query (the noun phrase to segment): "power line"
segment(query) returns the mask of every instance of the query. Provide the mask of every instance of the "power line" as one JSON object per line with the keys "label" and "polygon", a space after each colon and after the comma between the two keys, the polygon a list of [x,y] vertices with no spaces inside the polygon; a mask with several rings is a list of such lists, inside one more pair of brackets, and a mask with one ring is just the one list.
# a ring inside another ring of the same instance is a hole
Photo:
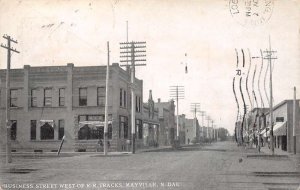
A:
{"label": "power line", "polygon": [[176,137],[177,135],[177,140],[179,140],[179,112],[178,114],[179,110],[179,99],[184,99],[184,95],[185,89],[184,91],[184,86],[181,86],[178,85],[174,86],[170,86],[170,96],[171,98],[175,98],[176,99],[177,109],[177,130]]}
{"label": "power line", "polygon": [[134,90],[136,89],[135,84],[135,66],[146,66],[146,64],[138,63],[137,65],[136,62],[142,62],[146,61],[146,59],[138,58],[136,57],[143,57],[147,56],[144,54],[140,54],[140,53],[144,53],[146,52],[145,47],[146,49],[146,42],[141,42],[133,41],[131,42],[121,42],[120,45],[121,52],[119,53],[121,54],[120,58],[121,58],[120,62],[125,62],[126,64],[124,65],[120,65],[123,66],[128,67],[128,63],[131,63],[131,105],[132,103],[131,112],[131,121],[132,145],[132,152],[134,155],[135,151],[135,106],[135,94]]}

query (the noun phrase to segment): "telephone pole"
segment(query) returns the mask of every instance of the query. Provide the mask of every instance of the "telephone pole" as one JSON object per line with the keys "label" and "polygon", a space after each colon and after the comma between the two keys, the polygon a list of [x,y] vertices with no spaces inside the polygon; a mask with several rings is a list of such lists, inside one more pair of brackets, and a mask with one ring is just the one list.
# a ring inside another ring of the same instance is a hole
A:
{"label": "telephone pole", "polygon": [[142,62],[146,61],[146,59],[138,58],[139,57],[144,57],[147,55],[143,54],[139,54],[146,52],[145,47],[146,49],[146,42],[137,42],[131,41],[133,42],[124,42],[120,43],[120,49],[125,51],[120,52],[121,54],[120,58],[124,60],[119,61],[122,62],[126,62],[127,64],[120,66],[124,66],[128,67],[128,63],[132,63],[131,64],[131,133],[132,143],[131,141],[132,149],[132,153],[135,154],[135,137],[136,139],[135,130],[135,113],[136,109],[135,100],[135,94],[134,90],[136,89],[135,80],[135,66],[146,66],[146,64],[136,64],[136,62]]}
{"label": "telephone pole", "polygon": [[[200,113],[200,103],[191,103],[191,112],[195,113],[194,114],[194,123],[195,121],[194,125],[196,130],[196,137],[198,137],[199,131],[197,131],[197,113]],[[200,134],[199,136],[199,142],[200,140]]]}
{"label": "telephone pole", "polygon": [[216,134],[217,140],[215,141],[218,141],[219,135],[219,128],[216,128],[217,132],[216,130]]}
{"label": "telephone pole", "polygon": [[205,111],[199,111],[201,112],[202,120],[202,129],[201,127],[202,131],[201,130],[202,134],[202,135],[204,139],[204,121]]}
{"label": "telephone pole", "polygon": [[108,138],[108,100],[109,84],[109,71],[110,59],[110,55],[109,42],[107,42],[107,49],[108,57],[106,71],[106,86],[105,103],[105,117],[104,134],[104,155],[107,155],[108,149],[108,142],[107,144]]}
{"label": "telephone pole", "polygon": [[296,87],[294,87],[294,93],[293,108],[293,133],[294,149],[294,154],[296,154]]}
{"label": "telephone pole", "polygon": [[11,42],[18,44],[16,43],[19,43],[8,35],[3,35],[3,38],[7,40],[7,46],[2,44],[1,43],[1,47],[7,49],[7,61],[6,80],[6,99],[7,97],[6,106],[6,128],[7,126],[6,135],[6,163],[10,163],[12,162],[11,153],[11,130],[10,111],[10,75],[11,57],[11,51],[15,52],[16,53],[21,53],[15,49],[14,50],[11,46]]}
{"label": "telephone pole", "polygon": [[195,113],[194,114],[194,118],[196,118],[196,114],[199,113],[200,113],[200,103],[191,103],[191,112]]}
{"label": "telephone pole", "polygon": [[209,136],[209,126],[210,116],[207,115],[206,117],[207,123],[207,128],[206,133],[207,135],[206,134],[207,139],[211,138]]}
{"label": "telephone pole", "polygon": [[266,52],[266,56],[263,58],[266,59],[269,61],[270,73],[270,112],[269,110],[270,116],[270,122],[269,120],[270,126],[270,138],[271,150],[273,156],[274,154],[274,144],[273,127],[273,97],[272,80],[272,59],[277,59],[277,57],[272,57],[273,54],[277,53],[277,51],[273,51],[271,48],[270,36],[269,39],[269,50],[264,51],[265,54]]}
{"label": "telephone pole", "polygon": [[212,124],[211,122],[212,129],[211,136],[212,136],[212,140],[214,140],[215,136],[214,138],[214,123],[213,125],[214,121],[212,120],[211,119]]}
{"label": "telephone pole", "polygon": [[170,86],[170,97],[172,98],[176,98],[177,112],[177,127],[176,140],[179,140],[179,112],[178,114],[179,110],[179,99],[184,99],[184,86],[180,86],[176,85],[177,86]]}

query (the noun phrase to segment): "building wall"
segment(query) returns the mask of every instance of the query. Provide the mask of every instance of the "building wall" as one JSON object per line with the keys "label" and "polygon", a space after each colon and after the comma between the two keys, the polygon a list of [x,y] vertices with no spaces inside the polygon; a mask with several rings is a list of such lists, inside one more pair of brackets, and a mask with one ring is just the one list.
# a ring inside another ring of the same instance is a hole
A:
{"label": "building wall", "polygon": [[160,102],[160,99],[155,105],[156,109],[157,107],[159,112],[158,114],[159,116],[160,126],[163,132],[161,134],[160,143],[164,145],[169,145],[173,144],[176,134],[175,114],[175,108],[174,101],[172,100],[168,102]]}
{"label": "building wall", "polygon": [[[11,84],[11,89],[17,89],[18,94],[17,103],[18,107],[10,109],[11,120],[17,120],[17,139],[12,141],[12,149],[20,149],[23,151],[31,151],[35,149],[42,149],[45,151],[57,150],[60,143],[58,139],[58,120],[63,119],[65,124],[65,142],[63,146],[63,150],[68,151],[75,151],[77,146],[84,148],[84,141],[79,141],[77,137],[79,129],[78,120],[78,115],[104,115],[104,105],[97,105],[97,87],[105,86],[106,74],[106,67],[75,67],[72,63],[66,66],[44,67],[32,67],[25,65],[23,69],[12,69],[10,78]],[[119,138],[119,115],[128,117],[129,126],[127,130],[131,131],[130,104],[130,91],[129,84],[130,78],[127,71],[122,70],[117,64],[113,64],[110,68],[110,80],[109,84],[108,111],[112,118],[112,129],[113,133],[111,141],[111,148],[120,150],[125,141]],[[37,128],[37,140],[30,140],[30,120],[54,120],[54,140],[40,140],[40,129],[41,125],[38,121]],[[2,152],[4,147],[6,131],[5,124],[5,108],[6,104],[5,83],[6,70],[0,70],[0,105],[1,145]],[[79,106],[79,88],[87,88],[87,106]],[[44,90],[47,88],[51,89],[52,100],[52,104],[49,108],[44,106]],[[126,106],[120,107],[120,88],[126,90],[127,94]],[[59,88],[65,88],[65,106],[59,106]],[[143,81],[136,79],[137,88],[136,95],[141,97],[141,102],[143,101],[142,92]],[[31,107],[31,89],[37,90],[37,107]],[[140,112],[136,114],[136,119],[142,119],[142,107]],[[94,144],[93,139],[90,142]]]}
{"label": "building wall", "polygon": [[183,115],[179,115],[179,134],[180,144],[186,144],[186,138],[185,140],[186,134],[186,130],[185,123],[186,117],[185,119],[185,114],[181,114]]}
{"label": "building wall", "polygon": [[[284,121],[288,122],[287,123],[286,125],[287,135],[287,150],[288,152],[292,152],[294,151],[293,134],[293,100],[285,100],[285,101],[279,104],[274,107],[273,114],[274,124],[276,124],[276,117],[284,117]],[[296,135],[299,140],[300,137],[299,121],[300,116],[299,107],[299,100],[297,100],[296,105]],[[297,152],[300,152],[300,145],[298,139],[297,141],[297,146],[296,144]],[[267,120],[268,124],[270,120],[270,116],[268,112],[267,114]]]}
{"label": "building wall", "polygon": [[143,138],[141,142],[142,142],[143,146],[155,146],[162,145],[160,139],[162,135],[160,134],[164,132],[161,127],[160,124],[158,116],[158,110],[157,108],[153,110],[153,118],[150,109],[149,111],[149,106],[148,104],[144,104],[143,107],[143,129],[145,133],[143,134]]}
{"label": "building wall", "polygon": [[[288,137],[287,135],[288,141],[287,139],[288,143],[287,149],[288,147],[288,152],[292,152],[294,151],[294,147],[293,130],[293,102],[292,100],[287,102],[288,121],[287,127],[287,131]],[[300,131],[299,126],[299,119],[300,115],[299,108],[299,101],[300,100],[296,101],[296,132],[296,139],[298,138],[299,140],[300,136],[299,131]],[[300,143],[299,143],[297,144],[296,145],[296,150],[299,154],[300,153],[299,149]],[[295,142],[300,142],[298,141],[297,141]]]}
{"label": "building wall", "polygon": [[189,119],[186,119],[185,123],[186,125],[186,137],[185,142],[186,140],[185,144],[191,144],[191,142],[195,136],[194,134],[195,132],[193,124],[193,120]]}

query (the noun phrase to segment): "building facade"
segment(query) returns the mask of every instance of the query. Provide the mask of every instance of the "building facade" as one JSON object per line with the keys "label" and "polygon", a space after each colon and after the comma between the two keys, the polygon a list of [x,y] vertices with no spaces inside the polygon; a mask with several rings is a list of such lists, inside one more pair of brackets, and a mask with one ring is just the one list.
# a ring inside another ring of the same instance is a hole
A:
{"label": "building facade", "polygon": [[172,145],[174,142],[176,134],[175,114],[175,107],[173,99],[168,102],[161,102],[159,98],[158,101],[155,105],[155,106],[158,110],[159,114],[160,131],[159,136],[159,144],[162,145]]}
{"label": "building facade", "polygon": [[[293,129],[293,100],[285,100],[274,106],[273,111],[273,132],[275,144],[275,148],[281,149],[289,152],[293,152],[294,150]],[[297,153],[300,153],[300,115],[299,100],[297,100],[296,103],[296,109],[295,116],[296,124],[295,128],[296,140],[296,148]],[[267,124],[268,128],[270,128],[270,114],[268,111],[266,114]],[[269,136],[269,134],[266,135]]]}
{"label": "building facade", "polygon": [[186,119],[185,114],[181,114],[181,116],[180,114],[178,119],[179,123],[179,138],[180,144],[186,144]]}
{"label": "building facade", "polygon": [[185,139],[185,144],[198,143],[200,140],[200,135],[199,131],[200,127],[197,118],[191,119],[187,119],[186,117],[185,122],[185,130],[186,128],[185,134],[186,138]]}
{"label": "building facade", "polygon": [[[104,118],[106,79],[106,66],[75,67],[72,63],[65,66],[37,67],[32,67],[25,65],[23,69],[12,69],[10,76],[10,99],[8,103],[10,112],[12,149],[14,151],[57,151],[63,136],[65,136],[65,142],[62,149],[64,151],[96,151],[101,150],[101,143],[98,143],[103,139],[104,127]],[[120,151],[125,150],[128,145],[128,141],[131,137],[131,112],[130,71],[121,69],[118,64],[114,63],[109,68],[110,76],[109,78],[108,115],[109,124],[108,128],[109,136],[109,151],[117,150]],[[0,70],[0,100],[1,148],[4,149],[6,131],[5,120],[6,95],[5,90],[6,70]],[[135,78],[136,124],[138,129],[141,124],[143,119],[142,115],[143,111],[143,81]]]}
{"label": "building facade", "polygon": [[148,102],[143,104],[143,122],[142,126],[143,134],[142,139],[143,137],[143,141],[142,145],[148,147],[150,146],[155,147],[159,146],[161,137],[160,133],[163,133],[161,128],[160,125],[158,117],[158,110],[159,109],[155,108],[155,103],[152,97],[152,90],[149,90],[149,95]]}

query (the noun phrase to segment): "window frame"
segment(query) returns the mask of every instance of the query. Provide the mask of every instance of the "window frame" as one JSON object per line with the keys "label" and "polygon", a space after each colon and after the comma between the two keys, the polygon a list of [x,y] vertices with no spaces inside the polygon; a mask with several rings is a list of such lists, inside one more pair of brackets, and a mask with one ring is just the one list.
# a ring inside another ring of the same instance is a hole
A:
{"label": "window frame", "polygon": [[[97,87],[97,106],[105,106],[105,99],[106,87],[104,86],[100,86],[102,87]],[[102,99],[103,98],[102,104],[101,105],[100,98]],[[101,93],[100,93],[102,90],[103,92]],[[98,90],[103,89],[100,91]],[[105,94],[101,94],[103,93],[104,91],[104,93]]]}
{"label": "window frame", "polygon": [[[119,138],[129,139],[130,135],[129,137],[129,131],[128,133],[129,128],[128,123],[128,117],[124,116],[119,116]],[[123,123],[123,137],[121,137],[121,127]],[[124,129],[126,128],[127,130]]]}
{"label": "window frame", "polygon": [[[9,101],[10,107],[18,107],[18,89],[10,89],[10,103]],[[12,92],[15,92],[14,97],[12,96]],[[13,100],[15,101],[12,101]]]}
{"label": "window frame", "polygon": [[123,100],[124,98],[123,103],[125,105],[123,105],[125,109],[127,106],[127,94],[126,90],[123,90]]}
{"label": "window frame", "polygon": [[[11,120],[10,133],[10,139],[13,141],[17,140],[17,120]],[[13,130],[14,129],[16,130]]]}
{"label": "window frame", "polygon": [[[79,89],[79,106],[87,106],[87,95],[88,91],[87,87],[82,87],[80,88]],[[85,90],[86,94],[85,92],[85,95],[82,95],[82,90]]]}
{"label": "window frame", "polygon": [[[55,140],[55,131],[53,127],[48,123],[46,123],[48,122],[44,123],[44,125],[40,126],[40,139],[44,141],[44,140],[48,141],[46,140]],[[47,136],[43,134],[43,126],[46,125],[46,124],[50,126],[51,130],[51,133],[54,133],[50,135],[52,136],[50,137],[44,138]]]}
{"label": "window frame", "polygon": [[120,99],[119,98],[120,103],[120,107],[123,107],[123,90],[124,89],[120,88],[120,95],[119,93]]}
{"label": "window frame", "polygon": [[[104,126],[102,126],[94,128],[90,128],[88,124],[80,128],[77,134],[78,138],[78,140],[90,140],[103,139],[104,133]],[[83,121],[100,121],[104,122],[105,120],[105,115],[101,114],[97,115],[93,115],[93,114],[91,115],[78,115],[78,122]],[[108,139],[112,139],[112,124],[109,124],[108,127]],[[85,139],[84,137],[83,139],[84,135],[82,130],[84,130],[87,129],[87,133]],[[108,119],[112,118],[112,114],[108,114]],[[99,134],[98,138],[95,137]],[[83,128],[85,129],[82,129]]]}
{"label": "window frame", "polygon": [[[34,95],[36,96],[33,96],[35,91],[36,94],[38,90],[36,89],[31,89],[31,98],[30,102],[31,100],[30,105],[32,107],[37,107],[38,106],[37,103],[37,94]],[[34,103],[35,101],[35,105]]]}
{"label": "window frame", "polygon": [[143,123],[141,119],[136,119],[136,132],[138,132],[137,137],[139,139],[143,139]]}
{"label": "window frame", "polygon": [[[52,88],[45,88],[44,91],[44,101],[43,104],[44,102],[44,107],[52,107]],[[48,92],[51,94],[46,93]]]}
{"label": "window frame", "polygon": [[[63,88],[59,88],[59,106],[61,107],[65,106],[65,90],[67,89]],[[61,92],[62,91],[64,92]]]}
{"label": "window frame", "polygon": [[[30,140],[36,140],[37,138],[36,139],[37,135],[37,120],[30,120]],[[34,128],[34,131],[31,130]],[[34,132],[34,136],[33,134]]]}

